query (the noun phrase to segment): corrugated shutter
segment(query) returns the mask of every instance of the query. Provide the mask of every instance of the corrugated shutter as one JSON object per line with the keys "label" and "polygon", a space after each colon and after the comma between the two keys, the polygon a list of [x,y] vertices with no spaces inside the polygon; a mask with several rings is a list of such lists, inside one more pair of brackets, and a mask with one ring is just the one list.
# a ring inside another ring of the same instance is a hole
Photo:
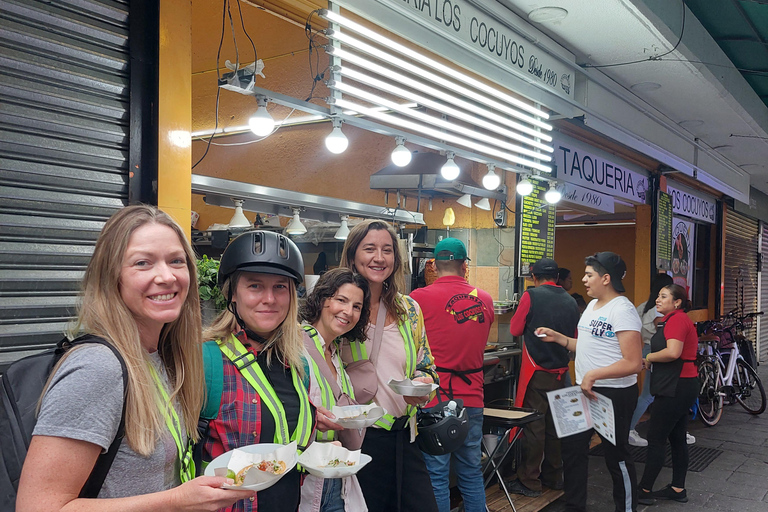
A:
{"label": "corrugated shutter", "polygon": [[[760,290],[760,310],[765,312],[768,308],[768,268],[766,268],[768,253],[768,224],[761,222],[761,248],[762,262]],[[758,317],[758,361],[763,362],[768,361],[768,318],[763,317]]]}
{"label": "corrugated shutter", "polygon": [[[757,312],[758,282],[759,224],[757,220],[752,219],[727,208],[725,212],[726,231],[724,267],[724,289],[723,312],[726,313],[735,308],[743,308],[743,313]],[[752,340],[756,340],[757,329],[755,324],[746,333]]]}
{"label": "corrugated shutter", "polygon": [[3,0],[0,22],[0,371],[11,361],[57,342],[76,307],[79,283],[102,225],[113,212],[128,203],[129,74],[127,1],[58,0],[54,2],[27,0]]}

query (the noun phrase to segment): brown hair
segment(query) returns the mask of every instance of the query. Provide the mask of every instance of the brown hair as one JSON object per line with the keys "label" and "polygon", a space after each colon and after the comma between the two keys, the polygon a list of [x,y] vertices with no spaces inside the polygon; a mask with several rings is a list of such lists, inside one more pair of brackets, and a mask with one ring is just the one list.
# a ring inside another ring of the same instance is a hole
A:
{"label": "brown hair", "polygon": [[399,246],[398,237],[393,227],[383,221],[369,219],[355,225],[350,232],[344,246],[341,257],[341,265],[357,272],[354,263],[356,253],[363,240],[371,230],[386,230],[392,239],[394,259],[394,267],[391,275],[385,280],[380,300],[384,303],[388,313],[396,318],[404,318],[406,314],[405,308],[398,299],[399,289],[403,286],[401,271],[403,266]]}
{"label": "brown hair", "polygon": [[156,224],[169,227],[175,232],[185,253],[190,285],[179,317],[162,328],[158,345],[158,352],[164,364],[172,387],[171,400],[177,398],[190,436],[197,441],[198,437],[196,426],[205,393],[201,349],[201,315],[197,283],[196,260],[192,249],[181,227],[165,213],[152,206],[136,205],[123,208],[110,217],[100,234],[82,283],[82,301],[77,318],[69,330],[70,339],[82,332],[97,335],[110,341],[120,353],[125,361],[128,375],[128,387],[126,393],[126,440],[132,449],[143,456],[149,456],[154,450],[158,436],[166,427],[156,399],[156,386],[149,370],[149,354],[142,346],[138,327],[132,314],[121,297],[120,282],[123,259],[131,237],[136,230],[148,224]]}
{"label": "brown hair", "polygon": [[348,339],[361,342],[366,340],[366,327],[369,321],[370,311],[370,291],[367,280],[362,276],[344,267],[329,270],[321,276],[311,292],[307,297],[305,302],[300,309],[300,316],[306,323],[315,324],[320,318],[326,299],[333,297],[344,284],[351,284],[359,288],[363,293],[363,304],[358,322],[344,335]]}

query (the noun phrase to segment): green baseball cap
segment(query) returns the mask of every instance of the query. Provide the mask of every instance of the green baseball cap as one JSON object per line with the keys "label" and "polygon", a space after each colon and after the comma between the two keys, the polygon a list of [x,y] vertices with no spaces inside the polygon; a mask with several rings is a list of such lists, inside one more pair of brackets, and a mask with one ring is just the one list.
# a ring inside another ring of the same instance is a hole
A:
{"label": "green baseball cap", "polygon": [[[445,238],[438,242],[434,251],[436,260],[465,260],[469,261],[465,245],[461,240],[454,238]],[[439,255],[444,252],[447,252],[451,254],[448,254]]]}

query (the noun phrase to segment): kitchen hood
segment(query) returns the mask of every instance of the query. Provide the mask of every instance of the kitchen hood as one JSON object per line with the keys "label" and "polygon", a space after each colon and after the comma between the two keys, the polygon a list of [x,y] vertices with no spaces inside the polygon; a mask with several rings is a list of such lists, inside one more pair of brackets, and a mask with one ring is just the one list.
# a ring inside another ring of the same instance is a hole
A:
{"label": "kitchen hood", "polygon": [[506,185],[502,185],[496,190],[488,190],[474,182],[465,168],[456,180],[447,180],[442,177],[440,171],[447,158],[437,153],[413,151],[411,162],[407,166],[401,167],[392,164],[373,174],[370,178],[370,189],[398,192],[405,195],[431,198],[454,197],[459,197],[465,194],[470,194],[477,197],[498,200],[503,202],[507,200]]}

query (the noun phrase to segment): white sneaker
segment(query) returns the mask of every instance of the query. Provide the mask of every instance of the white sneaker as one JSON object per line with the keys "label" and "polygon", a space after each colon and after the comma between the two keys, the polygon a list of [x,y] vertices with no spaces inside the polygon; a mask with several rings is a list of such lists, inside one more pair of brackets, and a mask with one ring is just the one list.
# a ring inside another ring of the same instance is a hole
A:
{"label": "white sneaker", "polygon": [[644,447],[648,446],[648,441],[641,437],[636,430],[633,429],[629,431],[629,436],[628,441],[630,445],[640,447]]}
{"label": "white sneaker", "polygon": [[692,435],[688,433],[686,433],[686,441],[688,445],[692,445],[693,444],[696,442],[696,438]]}

